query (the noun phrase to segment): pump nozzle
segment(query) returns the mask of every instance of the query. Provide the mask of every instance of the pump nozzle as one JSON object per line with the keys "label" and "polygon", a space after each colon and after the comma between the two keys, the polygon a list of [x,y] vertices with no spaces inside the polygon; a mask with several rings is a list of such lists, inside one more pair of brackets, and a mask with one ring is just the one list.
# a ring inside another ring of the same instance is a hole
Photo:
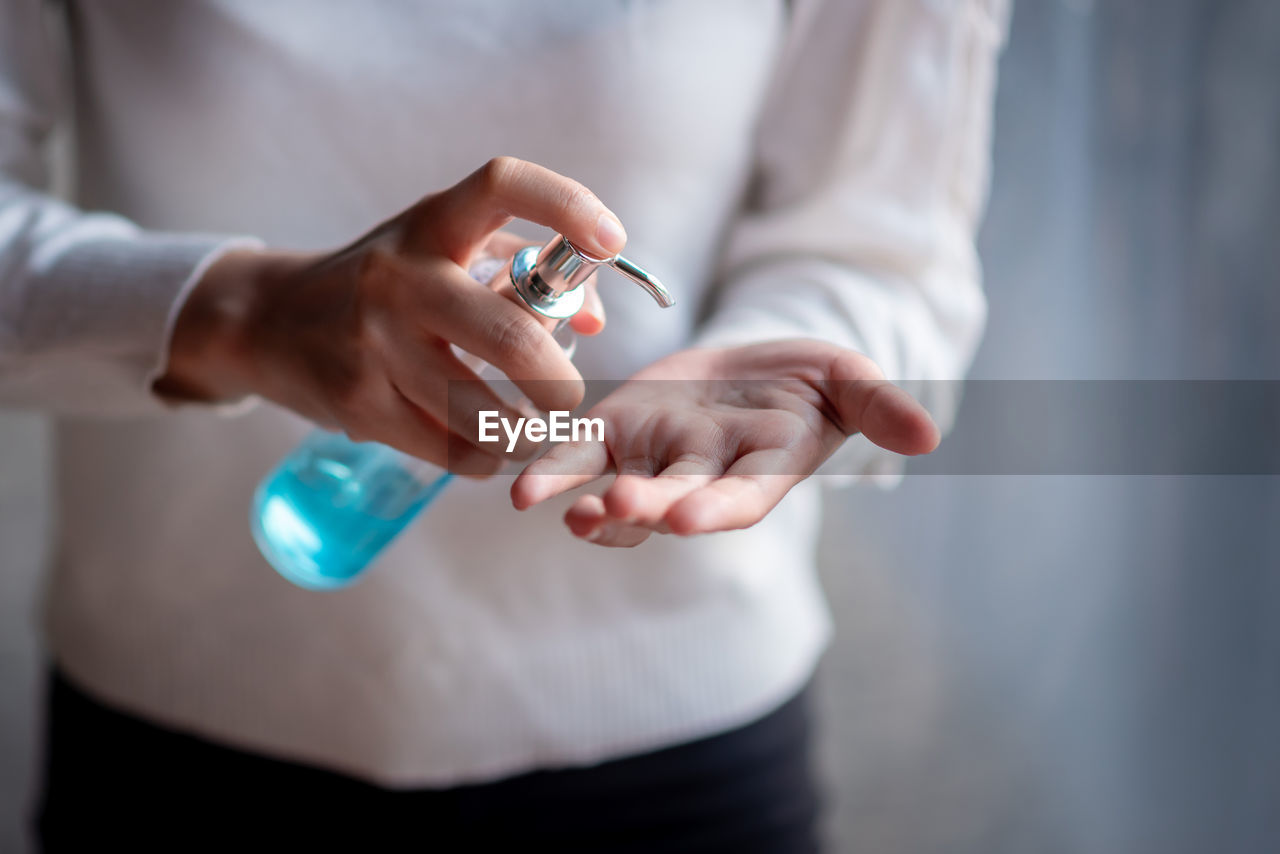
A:
{"label": "pump nozzle", "polygon": [[557,235],[542,247],[529,246],[516,253],[511,266],[511,279],[516,291],[533,310],[545,316],[560,319],[572,316],[582,307],[585,295],[579,288],[599,265],[608,265],[639,285],[662,307],[671,307],[676,301],[658,279],[635,263],[620,255],[607,258],[598,258],[585,254],[561,235]]}

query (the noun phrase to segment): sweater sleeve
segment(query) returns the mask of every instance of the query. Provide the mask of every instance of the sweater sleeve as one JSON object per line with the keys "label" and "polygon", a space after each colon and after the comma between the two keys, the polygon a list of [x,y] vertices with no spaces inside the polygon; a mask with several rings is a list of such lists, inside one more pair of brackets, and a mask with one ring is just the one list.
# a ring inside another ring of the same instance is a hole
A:
{"label": "sweater sleeve", "polygon": [[[719,346],[793,337],[819,338],[865,353],[879,364],[888,378],[912,388],[945,430],[954,416],[956,383],[922,381],[961,379],[973,356],[986,316],[974,239],[988,186],[989,138],[998,54],[1008,25],[1005,0],[795,0],[791,30],[757,133],[756,177],[751,195],[727,238],[715,305],[697,344]],[[899,460],[857,435],[821,471],[828,473],[893,473]]]}
{"label": "sweater sleeve", "polygon": [[188,291],[222,251],[256,241],[226,236],[149,232],[113,214],[84,212],[45,193],[48,177],[47,148],[57,112],[58,68],[40,0],[0,0],[0,155],[0,404],[62,413],[124,415],[163,411],[166,405],[149,390],[152,380],[163,372],[173,322]]}

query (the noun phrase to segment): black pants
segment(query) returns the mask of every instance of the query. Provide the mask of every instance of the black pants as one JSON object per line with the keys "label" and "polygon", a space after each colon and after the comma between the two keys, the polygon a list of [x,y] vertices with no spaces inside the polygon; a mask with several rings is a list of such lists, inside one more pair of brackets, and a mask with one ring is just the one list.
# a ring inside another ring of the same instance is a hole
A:
{"label": "black pants", "polygon": [[233,750],[116,712],[88,697],[55,673],[50,686],[44,795],[38,820],[39,837],[45,852],[105,850],[191,850],[221,845],[252,852],[269,845],[287,845],[289,850],[399,851],[712,852],[787,854],[817,851],[815,823],[819,809],[808,756],[809,726],[805,691],[761,720],[728,733],[583,769],[540,771],[485,784],[433,790],[392,791],[323,770]]}

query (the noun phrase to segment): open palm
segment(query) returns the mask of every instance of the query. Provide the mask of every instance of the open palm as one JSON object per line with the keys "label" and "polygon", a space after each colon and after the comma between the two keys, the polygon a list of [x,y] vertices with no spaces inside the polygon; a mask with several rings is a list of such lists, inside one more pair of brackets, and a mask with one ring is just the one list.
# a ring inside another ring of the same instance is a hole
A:
{"label": "open palm", "polygon": [[860,432],[880,447],[906,455],[927,453],[937,446],[940,434],[929,415],[908,393],[886,381],[878,367],[863,355],[816,340],[791,340],[724,349],[682,350],[642,370],[586,413],[605,422],[605,441],[560,444],[525,469],[512,485],[512,502],[520,510],[612,473],[616,477],[602,495],[581,495],[565,515],[573,534],[604,546],[634,546],[655,532],[689,535],[748,527],[763,518],[794,485],[813,473],[848,436]]}

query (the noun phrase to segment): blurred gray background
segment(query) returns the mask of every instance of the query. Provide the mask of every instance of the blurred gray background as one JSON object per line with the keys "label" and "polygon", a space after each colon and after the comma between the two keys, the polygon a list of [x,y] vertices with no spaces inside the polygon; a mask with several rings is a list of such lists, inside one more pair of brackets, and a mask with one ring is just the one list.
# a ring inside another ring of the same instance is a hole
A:
{"label": "blurred gray background", "polygon": [[[1280,851],[1280,556],[1280,477],[971,477],[909,476],[895,492],[857,488],[833,498],[823,571],[839,629],[819,682],[820,762],[828,787],[828,832],[836,852],[1104,854],[1258,854]],[[1280,3],[1267,0],[1020,0],[1001,71],[993,194],[982,241],[991,305],[990,328],[973,375],[986,379],[1280,379]],[[0,851],[22,851],[37,759],[41,663],[35,632],[39,570],[49,541],[47,440],[38,417],[0,412]]]}

